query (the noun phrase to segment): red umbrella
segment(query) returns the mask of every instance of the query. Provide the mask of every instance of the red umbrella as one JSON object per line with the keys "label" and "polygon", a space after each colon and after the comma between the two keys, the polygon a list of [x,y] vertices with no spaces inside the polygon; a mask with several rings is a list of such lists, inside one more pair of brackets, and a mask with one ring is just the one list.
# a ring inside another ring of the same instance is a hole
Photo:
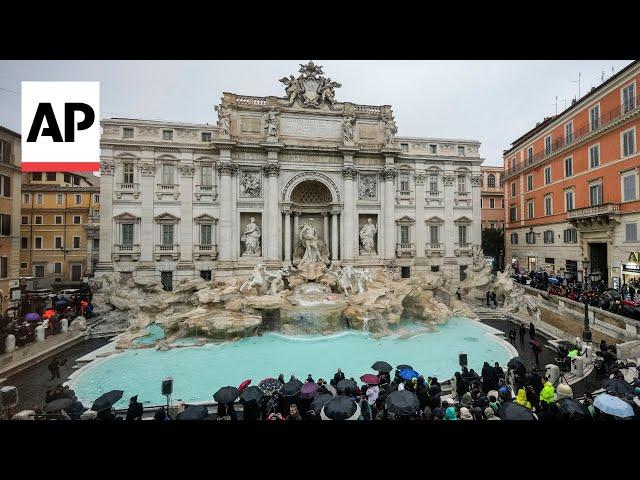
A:
{"label": "red umbrella", "polygon": [[238,390],[241,392],[248,387],[251,382],[251,379],[248,379],[244,381],[239,385]]}
{"label": "red umbrella", "polygon": [[380,383],[380,379],[376,375],[370,374],[365,374],[360,377],[360,378],[363,382],[369,385],[376,385]]}
{"label": "red umbrella", "polygon": [[535,346],[540,349],[542,348],[541,342],[539,340],[535,339],[528,340],[530,344]]}

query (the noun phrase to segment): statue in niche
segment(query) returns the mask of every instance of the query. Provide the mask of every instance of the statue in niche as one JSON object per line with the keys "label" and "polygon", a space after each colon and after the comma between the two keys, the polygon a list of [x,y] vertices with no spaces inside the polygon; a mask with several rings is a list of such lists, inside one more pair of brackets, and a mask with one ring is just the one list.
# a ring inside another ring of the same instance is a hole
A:
{"label": "statue in niche", "polygon": [[260,241],[261,233],[259,226],[255,222],[255,218],[251,217],[249,222],[246,226],[243,234],[241,237],[241,242],[245,243],[245,248],[244,255],[257,256],[261,255]]}
{"label": "statue in niche", "polygon": [[369,175],[364,175],[360,177],[359,191],[359,195],[361,199],[376,199],[376,188],[377,186],[375,176]]}
{"label": "statue in niche", "polygon": [[343,130],[344,142],[353,142],[354,135],[355,117],[349,116],[343,120]]}
{"label": "statue in niche", "polygon": [[319,262],[325,264],[329,264],[329,253],[327,248],[323,241],[318,238],[314,220],[310,217],[305,224],[300,226],[298,236],[299,240],[298,245],[294,254],[294,264],[311,264]]}
{"label": "statue in niche", "polygon": [[385,145],[389,146],[390,145],[392,144],[394,137],[397,132],[397,127],[395,121],[392,119],[390,119],[385,122]]}
{"label": "statue in niche", "polygon": [[375,240],[375,236],[377,232],[377,227],[371,218],[368,218],[366,223],[362,227],[359,234],[360,238],[361,250],[361,254],[376,254]]}
{"label": "statue in niche", "polygon": [[261,183],[260,176],[258,172],[243,172],[240,184],[240,192],[242,196],[251,197],[259,197],[261,193]]}
{"label": "statue in niche", "polygon": [[231,112],[228,108],[220,106],[216,106],[215,108],[218,113],[219,118],[217,124],[220,130],[220,135],[227,136],[230,134],[230,118]]}
{"label": "statue in niche", "polygon": [[275,110],[271,109],[267,115],[265,128],[267,133],[267,138],[273,138],[278,139],[278,116]]}

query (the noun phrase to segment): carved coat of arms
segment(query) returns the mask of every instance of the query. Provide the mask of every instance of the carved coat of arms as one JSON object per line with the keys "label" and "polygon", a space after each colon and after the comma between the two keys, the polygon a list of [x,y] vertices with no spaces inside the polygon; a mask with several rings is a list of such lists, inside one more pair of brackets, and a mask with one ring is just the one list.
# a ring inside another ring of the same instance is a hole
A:
{"label": "carved coat of arms", "polygon": [[335,88],[341,87],[340,83],[332,81],[331,78],[325,78],[321,66],[316,66],[311,60],[307,65],[301,64],[299,71],[300,75],[296,78],[292,75],[279,80],[286,86],[285,90],[290,107],[298,100],[304,107],[320,108],[325,103],[332,109],[335,103]]}

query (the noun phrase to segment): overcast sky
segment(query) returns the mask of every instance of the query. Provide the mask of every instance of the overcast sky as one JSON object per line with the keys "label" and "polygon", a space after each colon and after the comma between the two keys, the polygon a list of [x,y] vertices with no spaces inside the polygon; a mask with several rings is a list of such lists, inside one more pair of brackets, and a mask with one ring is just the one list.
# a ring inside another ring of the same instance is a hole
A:
{"label": "overcast sky", "polygon": [[[337,100],[369,105],[391,105],[399,128],[398,135],[472,139],[482,142],[480,151],[486,165],[501,165],[502,152],[517,138],[548,116],[556,113],[555,101],[558,97],[558,113],[578,95],[578,74],[581,73],[581,95],[600,84],[603,72],[606,79],[632,61],[345,61],[313,60],[323,66],[325,74],[343,85],[336,92]],[[284,96],[284,86],[277,80],[290,74],[298,75],[299,64],[308,60],[279,60],[275,61],[0,61],[0,124],[20,133],[20,80],[100,80],[101,84],[101,114],[102,118],[115,116],[215,124],[217,118],[214,109],[224,91],[255,96]]]}

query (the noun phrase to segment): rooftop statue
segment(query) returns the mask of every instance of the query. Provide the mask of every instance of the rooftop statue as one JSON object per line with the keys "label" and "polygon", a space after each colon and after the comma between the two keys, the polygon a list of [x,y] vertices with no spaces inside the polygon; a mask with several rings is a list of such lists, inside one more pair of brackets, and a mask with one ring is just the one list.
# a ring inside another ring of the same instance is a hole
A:
{"label": "rooftop statue", "polygon": [[285,91],[289,106],[292,106],[298,100],[306,107],[318,108],[326,104],[332,109],[335,104],[335,88],[340,88],[341,84],[332,80],[331,78],[325,78],[321,66],[317,66],[311,61],[307,64],[300,64],[299,75],[296,79],[293,74],[278,80],[286,86]]}

